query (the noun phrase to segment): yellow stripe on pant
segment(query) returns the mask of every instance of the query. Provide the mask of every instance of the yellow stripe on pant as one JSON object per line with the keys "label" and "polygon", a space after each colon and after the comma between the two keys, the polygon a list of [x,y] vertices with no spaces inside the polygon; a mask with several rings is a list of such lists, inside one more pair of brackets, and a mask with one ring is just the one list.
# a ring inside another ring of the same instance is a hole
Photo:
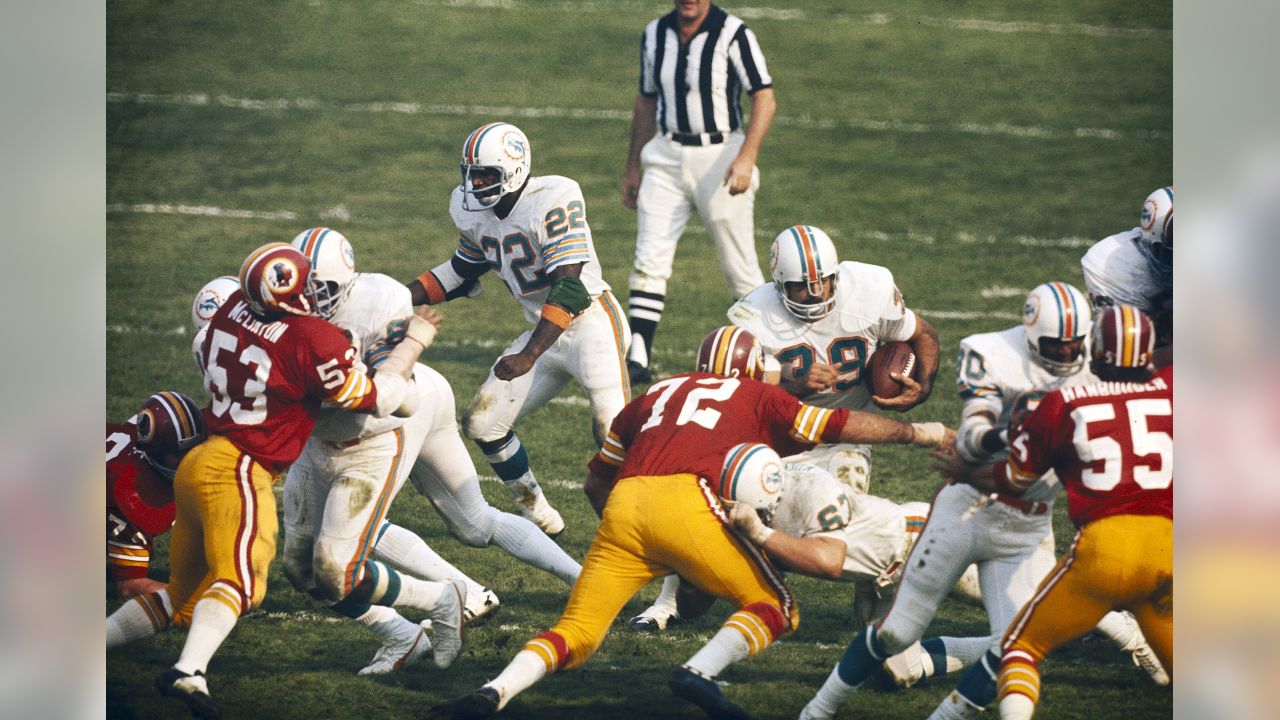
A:
{"label": "yellow stripe on pant", "polygon": [[[549,671],[580,666],[597,649],[619,611],[640,588],[653,579],[674,572],[706,591],[731,602],[741,609],[730,619],[756,653],[799,625],[793,598],[779,575],[758,552],[749,552],[729,530],[723,512],[708,485],[691,474],[656,477],[634,477],[621,479],[610,494],[598,532],[583,562],[583,567],[562,616],[552,629],[524,647],[545,657],[553,650],[557,656],[548,666]],[[563,639],[563,648],[546,638],[550,634]]]}
{"label": "yellow stripe on pant", "polygon": [[224,603],[238,615],[258,606],[266,593],[268,568],[275,554],[277,530],[276,506],[272,487],[278,477],[242,453],[226,438],[214,435],[189,452],[180,465],[174,480],[176,515],[170,543],[171,572],[169,590],[173,606],[173,623],[180,626],[188,625],[196,603],[205,595]]}

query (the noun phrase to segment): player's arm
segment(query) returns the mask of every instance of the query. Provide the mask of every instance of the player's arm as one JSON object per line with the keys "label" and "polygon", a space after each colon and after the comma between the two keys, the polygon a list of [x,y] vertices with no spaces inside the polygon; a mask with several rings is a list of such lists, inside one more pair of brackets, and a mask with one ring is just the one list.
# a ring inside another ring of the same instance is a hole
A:
{"label": "player's arm", "polygon": [[955,432],[938,422],[906,423],[874,413],[841,409],[834,410],[817,407],[798,402],[784,394],[779,394],[783,400],[777,395],[771,396],[767,412],[791,419],[785,433],[779,434],[782,423],[774,425],[774,436],[771,445],[788,449],[797,443],[803,449],[822,443],[912,444],[948,450],[954,449]]}
{"label": "player's arm", "polygon": [[423,350],[431,345],[441,323],[440,316],[429,308],[420,308],[417,313],[404,321],[403,338],[380,359],[370,375],[354,365],[355,348],[349,345],[342,351],[320,352],[314,369],[319,381],[322,395],[330,405],[354,412],[370,413],[378,417],[394,414],[399,417],[405,417],[415,412],[418,394],[412,391],[410,382],[414,364]]}
{"label": "player's arm", "polygon": [[822,579],[839,579],[842,574],[847,545],[843,540],[830,536],[820,535],[799,537],[767,527],[754,508],[739,502],[730,509],[730,520],[734,527],[768,554],[770,558],[792,571],[805,575]]}
{"label": "player's arm", "polygon": [[1007,436],[1003,428],[997,427],[998,418],[1003,410],[1003,393],[987,371],[985,357],[965,341],[961,342],[957,363],[957,392],[963,401],[962,418],[957,433],[957,451],[964,460],[975,464],[988,460],[990,456],[1006,447]]}
{"label": "player's arm", "polygon": [[628,156],[621,187],[622,200],[625,207],[635,210],[642,176],[640,157],[643,147],[656,133],[656,116],[657,96],[639,93],[634,101]]}
{"label": "player's arm", "polygon": [[584,492],[597,516],[601,517],[608,497],[616,481],[617,474],[626,456],[626,450],[618,431],[628,423],[624,418],[628,413],[630,404],[615,419],[602,447],[588,464],[588,477],[584,484]]}
{"label": "player's arm", "polygon": [[906,411],[921,404],[927,400],[931,393],[939,366],[939,336],[935,328],[916,314],[914,331],[906,341],[912,348],[917,360],[917,370],[913,377],[907,377],[895,373],[890,376],[904,385],[903,392],[895,398],[883,399],[873,397],[873,401],[879,408]]}
{"label": "player's arm", "polygon": [[479,280],[490,268],[481,248],[463,234],[459,239],[458,251],[449,260],[423,273],[417,278],[407,284],[414,306],[439,304],[460,297],[474,297],[480,290]]}
{"label": "player's arm", "polygon": [[501,380],[508,381],[523,375],[531,369],[536,361],[561,335],[569,326],[575,316],[590,306],[591,297],[580,278],[584,263],[559,265],[547,275],[551,283],[551,289],[542,310],[540,319],[526,345],[516,353],[500,358],[494,366],[494,375]]}

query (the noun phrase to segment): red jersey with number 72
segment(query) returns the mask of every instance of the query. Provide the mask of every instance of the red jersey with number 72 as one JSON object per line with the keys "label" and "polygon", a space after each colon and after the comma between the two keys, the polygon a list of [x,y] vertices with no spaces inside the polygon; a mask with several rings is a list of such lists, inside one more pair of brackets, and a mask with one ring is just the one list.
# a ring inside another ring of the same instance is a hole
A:
{"label": "red jersey with number 72", "polygon": [[212,403],[203,411],[209,434],[224,436],[240,449],[276,474],[296,460],[313,428],[322,400],[355,412],[372,412],[376,405],[376,388],[368,376],[353,365],[355,350],[340,328],[315,316],[283,315],[264,321],[250,311],[240,290],[226,300],[211,319],[200,351],[204,362],[205,385]]}
{"label": "red jersey with number 72", "polygon": [[1078,526],[1109,516],[1125,514],[1173,517],[1173,418],[1172,401],[1173,367],[1169,364],[1147,383],[1107,382],[1064,388],[1048,393],[1011,440],[1007,476],[1012,484],[1029,484],[1053,467],[1067,490],[1069,517]]}
{"label": "red jersey with number 72", "polygon": [[848,419],[848,410],[833,410],[805,405],[782,389],[751,379],[728,378],[706,373],[687,373],[654,383],[644,395],[630,402],[613,421],[606,443],[588,465],[594,476],[607,479],[643,476],[665,476],[687,473],[713,480],[719,477],[725,455],[734,445],[745,442],[763,442],[784,456],[807,450],[819,442],[835,442]]}

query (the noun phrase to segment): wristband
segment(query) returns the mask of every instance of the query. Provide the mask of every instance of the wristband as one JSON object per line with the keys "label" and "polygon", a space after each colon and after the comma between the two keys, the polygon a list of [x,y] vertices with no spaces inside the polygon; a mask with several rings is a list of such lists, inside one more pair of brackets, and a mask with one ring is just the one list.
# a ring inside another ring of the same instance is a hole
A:
{"label": "wristband", "polygon": [[547,303],[542,306],[541,314],[541,318],[547,321],[563,330],[568,328],[574,318],[567,310],[555,304]]}
{"label": "wristband", "polygon": [[431,305],[442,303],[446,301],[446,290],[431,270],[427,270],[416,279],[424,288],[427,298],[426,304]]}

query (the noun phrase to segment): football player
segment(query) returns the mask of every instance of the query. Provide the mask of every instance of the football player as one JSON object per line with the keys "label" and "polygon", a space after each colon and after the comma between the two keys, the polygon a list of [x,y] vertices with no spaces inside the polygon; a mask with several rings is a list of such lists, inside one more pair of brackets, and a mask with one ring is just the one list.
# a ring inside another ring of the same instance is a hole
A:
{"label": "football player", "polygon": [[[751,332],[782,365],[782,387],[816,407],[866,410],[872,407],[904,411],[923,403],[931,393],[939,362],[938,334],[932,326],[906,306],[888,268],[851,261],[839,262],[834,244],[823,230],[809,225],[793,225],[774,239],[769,260],[773,282],[756,288],[727,311],[730,322]],[[901,395],[891,399],[872,397],[864,375],[865,365],[881,342],[907,341],[917,356],[917,368],[911,377],[899,378],[905,387]],[[869,489],[870,447],[843,444],[821,447],[786,460],[821,467],[863,494]]]}
{"label": "football player", "polygon": [[435,304],[477,292],[477,279],[491,270],[498,273],[534,327],[517,338],[496,362],[463,416],[463,431],[475,442],[521,506],[521,512],[552,537],[564,529],[563,519],[546,499],[531,469],[527,453],[513,429],[524,416],[549,402],[572,379],[577,379],[588,395],[597,445],[601,444],[614,417],[631,397],[625,358],[630,335],[625,316],[605,281],[594,248],[581,191],[576,181],[560,176],[530,177],[530,145],[524,133],[509,123],[493,122],[476,129],[464,142],[460,185],[453,191],[449,210],[460,234],[455,256],[409,283],[414,305]]}
{"label": "football player", "polygon": [[[310,439],[285,479],[285,573],[295,587],[334,602],[333,609],[370,627],[384,642],[373,662],[359,674],[380,674],[404,667],[429,649],[424,631],[389,608],[353,599],[352,568],[359,567],[371,543],[380,574],[397,571],[429,580],[464,582],[468,587],[465,615],[468,623],[498,609],[498,597],[442,559],[415,533],[386,521],[386,511],[408,477],[432,501],[457,539],[476,548],[496,544],[521,560],[553,574],[572,585],[581,567],[530,521],[488,506],[481,493],[475,468],[457,430],[452,388],[438,371],[417,362],[410,391],[420,395],[416,411],[408,417],[375,417],[334,408],[322,410]],[[330,228],[313,228],[300,233],[291,244],[311,260],[316,278],[325,289],[319,296],[318,313],[351,335],[357,346],[369,349],[369,366],[378,367],[399,338],[387,338],[387,328],[403,333],[395,321],[413,313],[407,288],[387,275],[356,272],[354,250],[346,237]]]}
{"label": "football player", "polygon": [[169,530],[175,517],[172,482],[178,465],[189,450],[205,439],[205,425],[200,410],[192,399],[178,391],[163,391],[151,395],[128,423],[108,423],[106,427],[107,533],[107,578],[121,597],[146,596],[141,603],[169,606],[166,584],[147,578],[154,538]]}
{"label": "football player", "polygon": [[1151,366],[1156,334],[1151,320],[1135,307],[1120,305],[1102,310],[1090,333],[1093,372],[1104,382],[1085,388],[1069,387],[1049,393],[1017,431],[1008,460],[989,472],[967,473],[955,478],[1016,495],[1037,484],[1041,475],[1054,470],[1066,486],[1069,517],[1079,529],[1071,548],[1011,624],[1003,640],[999,675],[1000,717],[1005,720],[1030,720],[1040,696],[1039,663],[1054,649],[1087,632],[1103,614],[1116,609],[1132,610],[1164,667],[1173,670],[1173,369],[1170,364],[1155,374]]}
{"label": "football player", "polygon": [[[964,650],[917,646],[941,602],[968,566],[976,563],[991,632],[987,653],[960,678],[956,690],[937,707],[931,718],[972,718],[995,698],[995,674],[999,665],[998,638],[1053,565],[1051,512],[1058,480],[1050,474],[1029,492],[1017,496],[1000,492],[984,493],[967,484],[949,484],[935,495],[926,525],[911,554],[929,553],[929,563],[908,563],[892,605],[883,619],[861,631],[800,716],[807,719],[830,718],[849,695],[888,659],[905,651],[916,656],[903,662],[914,664],[923,652],[948,659],[933,661],[936,673],[963,663]],[[1084,344],[1091,313],[1082,293],[1066,283],[1050,282],[1033,289],[1023,306],[1023,327],[964,339],[957,368],[957,386],[966,403],[956,445],[958,452],[970,457],[1000,451],[998,418],[1007,420],[1015,394],[1027,390],[1083,385],[1095,381],[1084,366]],[[1128,652],[1147,647],[1132,617],[1112,612],[1098,627]]]}
{"label": "football player", "polygon": [[1090,300],[1096,311],[1115,304],[1127,304],[1137,307],[1154,320],[1158,334],[1157,349],[1172,343],[1173,225],[1173,185],[1156,190],[1146,197],[1140,212],[1139,226],[1110,236],[1093,245],[1082,258],[1081,263]]}
{"label": "football player", "polygon": [[[241,287],[212,316],[200,354],[204,361],[205,386],[213,402],[204,410],[209,436],[185,457],[173,479],[177,516],[170,545],[172,614],[153,616],[155,609],[133,599],[108,618],[108,643],[113,645],[147,636],[173,625],[191,627],[178,662],[155,679],[159,692],[182,699],[197,718],[219,718],[222,713],[210,694],[204,673],[210,659],[244,613],[256,608],[265,596],[268,567],[275,553],[277,515],[272,487],[284,469],[298,458],[313,427],[321,400],[352,410],[380,415],[410,412],[417,397],[406,392],[415,359],[434,338],[437,326],[417,316],[408,321],[407,335],[373,377],[355,365],[355,351],[342,331],[317,315],[320,292],[307,257],[286,243],[270,243],[250,252],[239,273]],[[404,579],[399,596],[409,596],[436,619],[437,645],[460,646],[464,583],[430,585],[417,579]],[[371,602],[389,604],[396,600],[394,587],[371,562],[353,570],[359,594]]]}
{"label": "football player", "polygon": [[709,642],[670,676],[669,685],[676,695],[696,704],[713,717],[747,717],[744,711],[723,695],[714,678],[729,665],[762,651],[799,622],[793,596],[778,573],[754,547],[737,539],[709,478],[719,477],[728,450],[743,442],[760,442],[792,452],[820,442],[886,442],[941,446],[953,441],[953,434],[939,423],[909,424],[872,414],[819,408],[800,403],[793,395],[758,380],[764,366],[758,342],[746,331],[730,326],[714,330],[700,346],[698,370],[653,383],[644,395],[627,405],[614,421],[605,444],[591,461],[584,491],[602,520],[566,607],[556,626],[527,642],[498,677],[469,694],[435,707],[432,712],[458,718],[481,718],[495,715],[515,696],[550,673],[583,665],[604,639],[617,613],[638,589],[655,577],[677,572],[698,587],[734,603],[737,609]]}

